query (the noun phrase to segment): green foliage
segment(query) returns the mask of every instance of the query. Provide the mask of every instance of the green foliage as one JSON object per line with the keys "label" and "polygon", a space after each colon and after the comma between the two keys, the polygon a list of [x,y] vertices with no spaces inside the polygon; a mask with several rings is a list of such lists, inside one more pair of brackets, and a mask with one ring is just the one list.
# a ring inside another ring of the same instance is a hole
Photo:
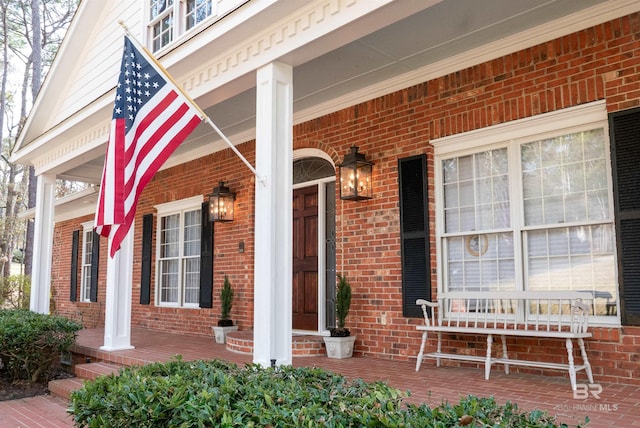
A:
{"label": "green foliage", "polygon": [[0,280],[0,308],[19,309],[28,309],[30,302],[30,286],[31,288],[30,276],[24,275],[11,275]]}
{"label": "green foliage", "polygon": [[40,314],[24,310],[0,310],[0,358],[3,362],[4,368],[12,379],[24,379],[34,382],[43,380],[55,362],[59,361],[62,352],[67,351],[76,340],[77,332],[83,327],[78,323],[59,316]]}
{"label": "green foliage", "polygon": [[338,283],[336,299],[336,307],[337,325],[338,329],[345,330],[345,321],[350,309],[352,293],[350,284],[346,278],[346,277],[342,275],[338,275],[339,283]]}
{"label": "green foliage", "polygon": [[188,362],[178,359],[165,364],[157,363],[141,367],[121,369],[119,374],[100,377],[93,381],[86,382],[82,388],[72,393],[69,411],[73,416],[76,427],[283,427],[457,427],[461,416],[473,417],[474,427],[555,427],[553,419],[541,412],[523,413],[510,403],[500,407],[492,398],[485,399],[469,396],[456,405],[444,404],[433,409],[426,406],[404,405],[405,394],[381,382],[367,383],[359,379],[351,381],[340,375],[318,368],[297,368],[282,366],[276,369],[252,365],[240,368],[234,364],[217,360]]}
{"label": "green foliage", "polygon": [[24,259],[24,253],[22,249],[15,249],[13,252],[13,254],[12,261],[18,263],[22,263]]}
{"label": "green foliage", "polygon": [[230,320],[230,312],[232,307],[233,301],[234,293],[227,275],[225,275],[223,287],[221,291],[221,320]]}

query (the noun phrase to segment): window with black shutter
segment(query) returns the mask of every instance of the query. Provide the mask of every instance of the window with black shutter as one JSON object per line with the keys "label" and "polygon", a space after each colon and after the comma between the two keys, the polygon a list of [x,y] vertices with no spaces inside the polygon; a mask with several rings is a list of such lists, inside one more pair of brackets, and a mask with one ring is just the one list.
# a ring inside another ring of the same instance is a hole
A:
{"label": "window with black shutter", "polygon": [[142,229],[142,248],[140,294],[140,305],[149,305],[151,296],[152,249],[153,227],[153,214],[147,214],[143,216]]}
{"label": "window with black shutter", "polygon": [[200,274],[200,289],[199,304],[201,308],[212,308],[213,304],[213,300],[212,296],[213,290],[213,233],[214,223],[209,221],[209,211],[208,202],[203,202],[201,210],[201,238],[200,263],[201,267]]}
{"label": "window with black shutter", "polygon": [[422,316],[420,308],[415,303],[418,298],[431,299],[431,283],[429,255],[429,235],[428,224],[426,158],[425,154],[399,160],[400,229],[403,308],[403,316],[410,317],[418,317]]}
{"label": "window with black shutter", "polygon": [[621,319],[623,325],[640,325],[640,262],[640,199],[640,193],[638,189],[640,182],[640,169],[637,164],[640,156],[640,108],[611,114],[609,118],[613,174],[618,260],[618,278],[620,290],[620,297]]}
{"label": "window with black shutter", "polygon": [[204,301],[200,306],[201,290],[202,286],[201,273],[207,275],[207,263],[202,261],[202,246],[203,228],[211,230],[208,221],[203,222],[202,196],[196,196],[185,199],[161,204],[155,207],[157,211],[155,232],[157,252],[155,258],[157,276],[155,281],[156,291],[155,303],[160,306],[185,307],[199,308],[211,304]]}
{"label": "window with black shutter", "polygon": [[98,286],[99,264],[100,240],[100,236],[96,231],[91,231],[92,237],[91,257],[90,278],[90,302],[98,302]]}
{"label": "window with black shutter", "polygon": [[74,302],[77,301],[78,274],[78,260],[79,252],[80,230],[75,230],[77,231],[73,231],[72,238],[71,260],[70,283],[70,301]]}

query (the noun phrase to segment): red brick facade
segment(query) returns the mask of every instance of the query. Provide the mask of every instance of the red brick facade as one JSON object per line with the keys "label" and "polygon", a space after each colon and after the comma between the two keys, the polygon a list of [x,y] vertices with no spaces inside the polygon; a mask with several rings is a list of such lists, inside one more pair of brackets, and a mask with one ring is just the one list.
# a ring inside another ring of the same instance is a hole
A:
{"label": "red brick facade", "polygon": [[[414,327],[421,320],[402,317],[402,279],[399,236],[398,159],[419,154],[427,154],[432,280],[434,296],[436,280],[435,227],[432,139],[443,137],[598,100],[606,100],[608,112],[614,112],[640,106],[640,14],[635,14],[545,43],[350,107],[294,127],[294,148],[316,148],[325,152],[337,163],[354,144],[374,162],[374,199],[357,203],[338,200],[336,214],[337,250],[337,270],[347,275],[353,286],[353,302],[348,324],[357,336],[355,352],[385,358],[410,359],[417,354],[420,338]],[[228,274],[236,293],[232,316],[244,330],[252,327],[253,293],[254,178],[242,163],[229,149],[158,173],[142,194],[138,208],[134,249],[132,326],[209,336],[219,314],[219,292],[224,274]],[[154,205],[198,195],[206,196],[220,179],[237,193],[234,223],[216,224],[214,235],[214,309],[178,309],[139,304],[140,283],[141,215],[154,212]],[[102,241],[98,303],[69,303],[70,256],[71,236],[90,216],[56,224],[52,273],[53,293],[57,312],[82,320],[87,327],[101,326],[104,318],[106,259],[106,242]],[[640,380],[640,327],[596,328],[588,346],[596,380],[639,384]],[[548,361],[550,352],[567,357],[561,341],[517,339],[511,345],[511,350],[529,357]],[[448,345],[470,352],[485,348],[484,337],[470,343],[470,337],[449,336]],[[250,141],[237,147],[253,164],[254,142]],[[386,316],[387,325],[379,323],[383,312]],[[244,242],[244,253],[238,251],[239,242]]]}

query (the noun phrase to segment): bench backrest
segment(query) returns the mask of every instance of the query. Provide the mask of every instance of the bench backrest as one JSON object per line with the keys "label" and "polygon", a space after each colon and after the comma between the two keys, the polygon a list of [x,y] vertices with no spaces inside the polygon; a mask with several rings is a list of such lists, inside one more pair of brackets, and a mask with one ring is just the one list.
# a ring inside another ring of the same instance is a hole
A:
{"label": "bench backrest", "polygon": [[[588,330],[588,316],[591,307],[590,302],[593,298],[592,293],[567,291],[496,291],[492,292],[454,292],[440,293],[437,305],[423,300],[416,301],[422,307],[426,325],[446,325],[460,327],[481,328],[526,329],[552,331],[569,331],[582,334]],[[429,317],[427,307],[432,307],[434,311],[433,317]]]}

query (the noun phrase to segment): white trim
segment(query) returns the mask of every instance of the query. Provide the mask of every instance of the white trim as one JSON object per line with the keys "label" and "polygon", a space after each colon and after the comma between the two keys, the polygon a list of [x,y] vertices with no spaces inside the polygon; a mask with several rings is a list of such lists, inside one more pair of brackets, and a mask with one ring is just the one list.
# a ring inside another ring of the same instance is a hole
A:
{"label": "white trim", "polygon": [[[333,98],[327,102],[295,112],[293,121],[295,125],[353,105],[385,95],[495,58],[621,17],[640,10],[640,3],[636,0],[610,0],[592,7],[477,48],[344,95]],[[113,102],[113,90],[97,98],[81,110],[34,138],[23,148],[26,133],[21,133],[18,145],[11,157],[12,162],[31,163],[36,167],[37,175],[53,171],[64,160],[65,154],[72,153],[77,156],[95,149],[104,150],[110,122],[95,118],[109,116]],[[242,70],[235,72],[239,64],[253,61],[254,65],[259,62],[260,53],[273,47],[269,43],[254,53],[255,46],[250,39],[243,43],[237,42],[235,50],[187,74],[174,73],[183,87],[196,99],[231,81],[237,81],[237,76],[244,75],[253,68],[244,65]],[[269,5],[262,2],[250,2],[211,28],[205,25],[207,35],[214,39],[226,33],[253,13],[261,13]],[[164,166],[169,167],[227,148],[221,141],[208,144],[204,148],[173,156]],[[162,59],[165,67],[170,68],[183,60],[188,53],[174,46]],[[79,124],[88,122],[95,123],[96,129],[69,137],[64,134]],[[231,138],[235,145],[255,138],[255,127],[238,133]],[[362,16],[362,12],[351,5],[340,12],[350,15],[351,22]],[[202,49],[206,38],[197,36],[188,38],[194,49]],[[292,17],[293,22],[303,22],[304,12]],[[61,140],[54,144],[55,150],[42,150],[54,140]],[[143,8],[139,8],[141,16],[140,22],[146,22]],[[82,2],[80,7],[85,9],[94,2]],[[33,114],[28,116],[26,130],[33,119]],[[43,87],[51,86],[51,80],[47,78]],[[68,48],[66,39],[61,49]],[[383,4],[374,7],[368,6],[372,11]],[[39,96],[35,104],[42,104]],[[237,58],[245,59],[238,64]],[[226,76],[221,81],[219,74]],[[286,22],[280,23],[287,28]],[[77,26],[76,19],[72,25]],[[54,63],[54,68],[60,64]]]}
{"label": "white trim", "polygon": [[[81,272],[80,297],[79,302],[90,302],[90,284],[86,284],[85,269],[86,266],[90,270],[93,262],[87,265],[85,262],[87,254],[86,251],[86,243],[87,233],[93,233],[94,220],[82,223],[83,230],[82,231],[82,239],[80,244],[82,245],[81,260],[80,267],[81,265]],[[92,238],[92,248],[94,243]]]}
{"label": "white trim", "polygon": [[54,210],[56,179],[51,175],[37,175],[33,251],[33,257],[32,284],[30,300],[30,311],[38,313],[48,314],[50,310],[51,272],[54,235]]}
{"label": "white trim", "polygon": [[[264,183],[255,182],[254,269],[254,341],[253,362],[268,368],[274,361],[277,366],[292,364],[292,240],[292,198],[293,108],[293,67],[288,64],[275,62],[258,69],[256,77],[256,170],[266,179]],[[288,215],[280,215],[283,211]]]}
{"label": "white trim", "polygon": [[158,216],[171,212],[181,211],[185,209],[189,209],[194,207],[197,205],[199,209],[204,201],[204,197],[199,195],[183,199],[160,204],[154,206],[157,212]]}
{"label": "white trim", "polygon": [[293,151],[293,161],[305,158],[320,158],[326,160],[332,164],[335,168],[335,164],[332,158],[325,152],[319,149],[313,148],[304,148],[298,149]]}
{"label": "white trim", "polygon": [[[55,200],[54,205],[54,220],[56,223],[76,218],[95,213],[97,197],[97,189],[93,186],[83,190]],[[31,208],[23,211],[18,214],[18,219],[34,219],[36,208]],[[71,208],[63,213],[57,213],[64,208]]]}
{"label": "white trim", "polygon": [[85,222],[81,223],[81,225],[85,231],[91,229],[93,229],[94,225],[94,220],[92,220]]}
{"label": "white trim", "polygon": [[[185,212],[201,210],[203,199],[201,195],[160,204],[153,207],[157,210],[155,233],[156,237],[155,268],[156,271],[154,289],[155,289],[155,305],[158,307],[169,307],[189,309],[199,309],[199,303],[184,303],[184,297],[183,268],[182,261],[186,259],[183,253],[184,245],[184,216]],[[180,262],[179,269],[178,300],[176,303],[161,301],[160,280],[160,251],[162,242],[161,237],[161,224],[162,218],[177,213],[180,217],[179,242],[180,249],[178,258]]]}
{"label": "white trim", "polygon": [[[100,349],[108,352],[135,348],[131,344],[131,308],[133,253],[133,246],[135,225],[134,223],[122,241],[120,248],[112,257],[107,257],[107,268],[104,337],[103,345]],[[110,252],[113,241],[109,238],[108,251]]]}
{"label": "white trim", "polygon": [[[522,175],[520,154],[518,148],[520,144],[552,137],[593,129],[602,129],[606,147],[609,148],[608,122],[605,100],[547,113],[442,138],[431,141],[434,148],[436,219],[436,238],[438,293],[445,291],[445,284],[449,283],[446,263],[447,255],[447,238],[465,233],[445,233],[443,175],[441,164],[443,160],[499,148],[507,148],[509,152],[509,186],[511,225],[507,231],[512,234],[513,240],[515,270],[514,282],[521,287],[526,287],[527,266],[526,242],[522,233],[532,229],[548,229],[553,226],[535,227],[525,227],[524,222],[522,186],[519,182]],[[609,216],[597,224],[613,224],[613,194],[610,153],[607,148],[604,154],[607,172]],[[600,325],[619,325],[620,321],[619,317],[593,316]],[[560,227],[572,227],[575,223],[563,223]],[[594,222],[582,221],[578,223],[587,225]],[[484,231],[488,233],[496,233],[502,230]]]}
{"label": "white trim", "polygon": [[384,81],[338,97],[334,97],[331,101],[296,112],[294,119],[294,124],[302,123],[327,114],[419,84],[435,79],[453,72],[477,65],[536,45],[580,31],[605,22],[631,14],[640,10],[640,3],[636,0],[611,0],[595,6],[538,26],[519,33],[408,72]]}
{"label": "white trim", "polygon": [[563,133],[577,127],[602,126],[602,122],[607,120],[606,102],[603,100],[568,108],[554,111],[479,129],[433,140],[429,143],[434,147],[434,156],[439,156],[450,153],[457,153],[469,149],[472,145],[473,149],[486,145],[503,143],[515,140],[561,131]]}

